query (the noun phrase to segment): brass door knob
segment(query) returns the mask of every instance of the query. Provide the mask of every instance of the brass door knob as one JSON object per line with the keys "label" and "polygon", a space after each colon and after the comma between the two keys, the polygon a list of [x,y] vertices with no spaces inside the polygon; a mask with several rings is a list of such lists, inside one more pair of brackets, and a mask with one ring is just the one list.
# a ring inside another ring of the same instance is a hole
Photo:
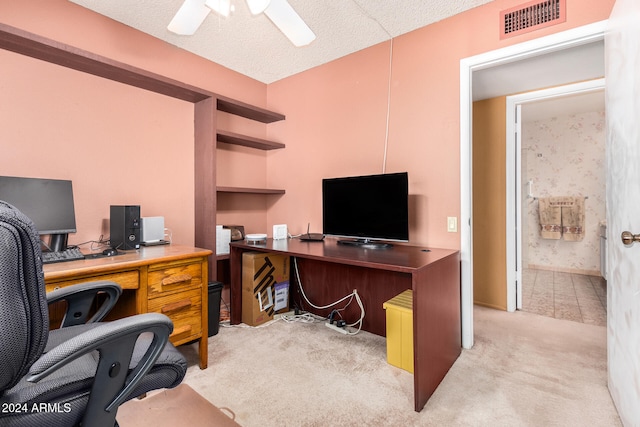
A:
{"label": "brass door knob", "polygon": [[628,231],[623,231],[621,237],[622,241],[625,246],[631,246],[636,242],[640,242],[640,234],[635,234],[635,235]]}

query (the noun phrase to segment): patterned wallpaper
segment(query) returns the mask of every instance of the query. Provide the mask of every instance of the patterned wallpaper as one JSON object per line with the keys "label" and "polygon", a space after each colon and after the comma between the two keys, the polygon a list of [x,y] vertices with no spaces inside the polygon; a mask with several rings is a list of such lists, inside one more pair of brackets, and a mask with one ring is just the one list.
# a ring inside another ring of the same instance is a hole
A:
{"label": "patterned wallpaper", "polygon": [[[523,188],[522,212],[526,218],[523,222],[523,266],[527,266],[555,270],[598,275],[600,270],[600,249],[599,224],[606,219],[605,208],[606,191],[605,186],[605,111],[599,111],[560,116],[548,119],[523,123],[522,132],[522,178]],[[540,238],[538,201],[528,197],[528,181],[532,181],[532,194],[536,197],[579,196],[587,196],[585,203],[585,235],[582,241],[549,240]]]}

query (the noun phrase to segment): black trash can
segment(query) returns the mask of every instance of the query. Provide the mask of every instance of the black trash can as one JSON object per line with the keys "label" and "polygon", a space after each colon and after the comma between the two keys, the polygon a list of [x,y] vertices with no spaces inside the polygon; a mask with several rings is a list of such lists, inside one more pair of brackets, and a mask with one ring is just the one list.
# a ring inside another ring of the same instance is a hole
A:
{"label": "black trash can", "polygon": [[210,282],[208,285],[208,337],[215,336],[218,332],[219,328],[221,293],[224,285],[220,282]]}

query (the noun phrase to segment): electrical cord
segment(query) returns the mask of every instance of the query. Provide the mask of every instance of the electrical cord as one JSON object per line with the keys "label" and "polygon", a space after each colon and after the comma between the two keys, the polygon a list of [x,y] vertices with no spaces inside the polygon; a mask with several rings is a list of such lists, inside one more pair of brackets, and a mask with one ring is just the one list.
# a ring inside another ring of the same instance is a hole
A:
{"label": "electrical cord", "polygon": [[251,326],[241,323],[242,324],[232,325],[230,324],[230,320],[220,322],[220,326],[227,328],[260,328],[267,327],[279,321],[282,321],[286,323],[313,323],[325,320],[323,317],[315,315],[311,313],[303,313],[296,315],[288,315],[284,314],[279,317],[262,324],[261,325]]}
{"label": "electrical cord", "polygon": [[[345,329],[348,335],[356,335],[361,331],[363,322],[365,315],[365,310],[360,297],[356,290],[333,303],[323,306],[319,306],[312,303],[305,294],[302,284],[297,263],[297,258],[293,257],[294,268],[298,281],[298,286],[305,301],[312,307],[318,309],[325,309],[333,307],[345,301],[348,301],[342,308],[333,310],[332,313],[337,313],[342,320],[342,313],[355,299],[360,309],[361,314],[358,320],[344,326],[351,327],[357,327],[356,331],[350,331]],[[267,327],[281,320],[286,323],[312,323],[326,320],[326,318],[308,312],[295,315],[290,315],[284,314],[277,318],[263,324],[255,326],[250,326],[245,324],[231,325],[229,321],[220,322],[220,326],[227,328],[239,327],[242,328],[258,328]]]}
{"label": "electrical cord", "polygon": [[330,308],[338,304],[351,297],[353,297],[353,293],[346,296],[333,303],[323,306],[318,306],[309,301],[305,293],[301,282],[298,268],[297,263],[297,258],[293,257],[295,271],[298,278],[298,282],[299,288],[303,297],[308,304],[314,308],[319,309],[325,309]]}
{"label": "electrical cord", "polygon": [[277,320],[281,320],[287,323],[312,323],[324,320],[321,316],[318,316],[311,313],[304,313],[296,315],[283,315]]}
{"label": "electrical cord", "polygon": [[345,310],[353,300],[354,297],[360,308],[361,314],[359,319],[352,323],[345,326],[354,327],[358,325],[357,331],[347,331],[347,335],[354,335],[360,332],[365,315],[365,310],[359,295],[355,289],[351,294],[349,294],[333,303],[323,306],[318,306],[312,303],[305,294],[302,284],[297,263],[297,258],[293,257],[294,268],[298,279],[298,285],[302,296],[307,303],[314,308],[319,309],[325,309],[333,307],[348,299],[350,301],[341,309],[333,311],[337,312],[342,319],[342,315],[338,312]]}

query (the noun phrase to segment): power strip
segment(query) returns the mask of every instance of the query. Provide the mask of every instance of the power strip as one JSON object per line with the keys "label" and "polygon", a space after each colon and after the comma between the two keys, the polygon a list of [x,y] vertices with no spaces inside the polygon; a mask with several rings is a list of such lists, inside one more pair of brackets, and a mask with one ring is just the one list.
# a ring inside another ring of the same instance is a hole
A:
{"label": "power strip", "polygon": [[343,327],[339,327],[334,324],[327,322],[326,321],[325,326],[328,328],[339,332],[346,335],[349,332]]}

